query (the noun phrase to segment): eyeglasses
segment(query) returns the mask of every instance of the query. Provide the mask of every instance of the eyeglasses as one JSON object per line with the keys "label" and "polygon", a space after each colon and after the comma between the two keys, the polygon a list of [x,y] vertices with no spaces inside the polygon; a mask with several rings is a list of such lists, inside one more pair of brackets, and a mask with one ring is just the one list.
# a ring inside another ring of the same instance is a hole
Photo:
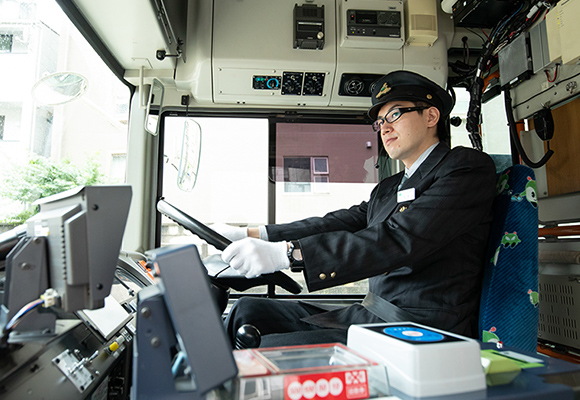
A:
{"label": "eyeglasses", "polygon": [[397,121],[404,114],[410,112],[428,109],[429,107],[424,106],[418,106],[414,107],[393,108],[383,117],[376,120],[372,125],[373,130],[376,132],[380,132],[382,127],[385,121],[389,123],[393,123]]}

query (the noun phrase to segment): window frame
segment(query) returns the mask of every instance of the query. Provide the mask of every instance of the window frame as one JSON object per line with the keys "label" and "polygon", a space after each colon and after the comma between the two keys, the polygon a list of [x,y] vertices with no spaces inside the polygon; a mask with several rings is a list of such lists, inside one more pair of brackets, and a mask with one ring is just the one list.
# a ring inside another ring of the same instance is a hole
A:
{"label": "window frame", "polygon": [[[313,177],[316,175],[328,175],[329,173],[329,163],[328,156],[320,156],[316,157],[311,157],[312,168],[311,169]],[[325,171],[317,171],[316,168],[316,162],[317,160],[321,160],[325,161],[326,167]]]}
{"label": "window frame", "polygon": [[[190,109],[186,111],[168,110],[161,114],[160,135],[160,147],[158,165],[159,165],[158,198],[163,197],[162,188],[162,180],[164,164],[163,159],[163,144],[165,118],[172,116],[191,117],[242,118],[266,118],[269,122],[269,137],[268,142],[269,154],[268,177],[270,184],[268,188],[268,224],[274,224],[276,216],[276,126],[280,123],[298,123],[364,125],[369,126],[373,121],[364,113],[329,111],[315,111],[298,114],[291,112],[284,113],[251,111],[243,112],[231,109],[223,109],[218,113],[205,110]],[[346,294],[310,293],[297,295],[276,293],[274,284],[268,284],[266,292],[261,294],[249,293],[232,293],[229,298],[234,299],[246,296],[265,297],[280,299],[322,300],[326,303],[345,305],[364,298],[364,294]],[[159,248],[161,241],[161,215],[157,213],[155,232],[155,245]]]}
{"label": "window frame", "polygon": [[[308,113],[298,117],[294,114],[282,115],[278,113],[264,112],[243,112],[228,110],[224,110],[218,114],[202,110],[189,110],[187,112],[174,110],[162,112],[160,125],[158,163],[157,198],[163,198],[163,170],[167,167],[163,160],[166,117],[190,117],[241,118],[262,118],[267,119],[269,128],[268,137],[268,145],[269,151],[268,160],[268,175],[269,179],[268,192],[268,224],[275,224],[276,194],[276,127],[278,123],[294,123],[339,124],[369,126],[372,122],[365,114],[357,113],[343,113],[337,114],[326,111],[324,115],[317,113]],[[231,293],[229,298],[234,299],[247,296],[275,298],[280,299],[322,300],[326,302],[337,304],[348,304],[353,301],[360,301],[366,294],[346,294],[310,293],[297,295],[277,293],[274,284],[268,284],[265,292],[259,294],[253,293]],[[155,225],[155,247],[159,247],[161,243],[161,228],[162,220],[160,212],[156,212]],[[312,155],[310,159],[312,164]]]}

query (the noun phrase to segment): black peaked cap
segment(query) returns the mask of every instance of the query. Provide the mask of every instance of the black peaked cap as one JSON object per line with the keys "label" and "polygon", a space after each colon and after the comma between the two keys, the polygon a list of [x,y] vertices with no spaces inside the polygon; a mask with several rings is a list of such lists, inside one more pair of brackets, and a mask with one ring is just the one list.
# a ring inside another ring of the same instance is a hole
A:
{"label": "black peaked cap", "polygon": [[430,104],[436,107],[441,113],[441,119],[449,115],[454,105],[454,101],[447,91],[437,84],[423,76],[413,72],[400,70],[389,73],[376,82],[371,94],[372,105],[368,111],[368,115],[376,121],[378,112],[383,105],[389,102],[398,100],[407,101],[422,101]]}

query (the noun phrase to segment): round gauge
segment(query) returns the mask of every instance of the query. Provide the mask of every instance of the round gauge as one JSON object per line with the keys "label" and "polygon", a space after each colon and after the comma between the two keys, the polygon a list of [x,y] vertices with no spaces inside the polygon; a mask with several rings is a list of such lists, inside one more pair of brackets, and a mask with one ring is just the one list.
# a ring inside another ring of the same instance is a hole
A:
{"label": "round gauge", "polygon": [[361,79],[357,78],[353,78],[344,83],[344,92],[349,95],[354,96],[359,95],[364,89],[364,83]]}

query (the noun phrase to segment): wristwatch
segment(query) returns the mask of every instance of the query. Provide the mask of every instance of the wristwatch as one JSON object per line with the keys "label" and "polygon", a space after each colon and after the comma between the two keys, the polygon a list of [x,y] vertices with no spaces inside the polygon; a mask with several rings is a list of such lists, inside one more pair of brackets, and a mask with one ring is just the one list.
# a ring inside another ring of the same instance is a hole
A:
{"label": "wristwatch", "polygon": [[289,242],[289,248],[287,253],[290,263],[290,268],[291,272],[302,272],[304,269],[304,262],[299,242],[295,240]]}

